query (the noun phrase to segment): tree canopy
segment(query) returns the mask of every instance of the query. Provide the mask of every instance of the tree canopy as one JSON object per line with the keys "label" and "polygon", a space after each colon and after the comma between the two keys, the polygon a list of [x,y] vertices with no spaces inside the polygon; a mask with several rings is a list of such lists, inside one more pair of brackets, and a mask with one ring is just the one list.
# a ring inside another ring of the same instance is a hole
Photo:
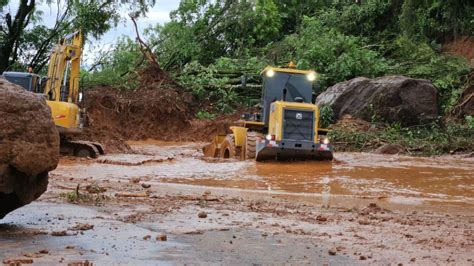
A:
{"label": "tree canopy", "polygon": [[[12,2],[8,0],[0,0],[0,72],[13,69],[20,69],[27,65],[31,65],[36,71],[40,71],[46,64],[53,45],[63,36],[71,33],[80,28],[86,37],[98,38],[118,23],[120,18],[120,11],[125,10],[136,15],[144,15],[150,6],[155,5],[155,0],[108,0],[104,1],[86,0],[64,0],[50,1],[23,0],[17,1],[17,10],[7,10],[6,6]],[[56,10],[54,26],[49,27],[45,26],[42,20],[43,12],[37,8],[41,4],[51,6]]]}
{"label": "tree canopy", "polygon": [[[439,89],[445,112],[451,110],[459,95],[471,69],[467,60],[445,54],[442,49],[445,44],[464,36],[474,36],[474,5],[472,1],[452,0],[429,0],[425,1],[403,0],[382,1],[378,0],[239,0],[182,0],[177,9],[171,12],[169,23],[152,25],[145,30],[145,38],[156,55],[161,66],[185,87],[193,91],[203,102],[216,101],[222,104],[216,110],[231,110],[233,105],[259,93],[246,94],[238,85],[240,75],[255,75],[267,64],[282,66],[293,60],[300,68],[314,69],[320,73],[322,89],[341,81],[360,76],[373,77],[392,74],[398,74],[432,80]],[[34,8],[35,0],[21,0],[20,8],[16,14],[8,14],[3,7],[10,1],[0,0],[1,21],[2,29],[0,33],[0,70],[13,69],[18,65],[32,64],[38,68],[44,67],[47,52],[62,34],[74,28],[81,28],[90,37],[99,37],[116,24],[120,17],[119,9],[126,5],[128,12],[144,14],[149,6],[154,4],[155,0],[125,1],[64,0],[60,2],[65,8],[58,14],[57,25],[52,29],[41,24],[41,12]],[[91,84],[103,83],[132,88],[137,67],[146,63],[132,37],[119,38],[114,49],[97,54],[98,59],[87,76]],[[47,0],[50,5],[57,4]]]}

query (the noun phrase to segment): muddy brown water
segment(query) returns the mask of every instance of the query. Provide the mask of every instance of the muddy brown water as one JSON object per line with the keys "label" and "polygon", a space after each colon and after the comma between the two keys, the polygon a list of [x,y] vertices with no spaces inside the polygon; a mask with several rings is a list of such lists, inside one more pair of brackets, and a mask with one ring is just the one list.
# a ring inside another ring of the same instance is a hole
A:
{"label": "muddy brown water", "polygon": [[[474,210],[474,159],[458,157],[416,158],[405,156],[388,156],[363,153],[337,153],[337,162],[293,162],[283,163],[203,159],[201,151],[202,143],[168,143],[148,141],[130,143],[136,154],[112,154],[91,160],[62,158],[58,168],[51,173],[49,189],[38,201],[12,212],[0,222],[0,258],[15,258],[33,255],[35,264],[44,265],[90,260],[99,265],[118,264],[163,265],[184,264],[215,264],[219,265],[254,264],[298,265],[304,264],[353,265],[364,264],[366,258],[369,264],[410,264],[431,265],[453,264],[455,255],[456,265],[472,265],[472,214]],[[107,189],[110,199],[96,205],[91,203],[68,203],[57,193],[67,191],[76,184],[95,184]],[[142,200],[113,197],[115,192],[143,192],[142,183],[150,184],[150,198]],[[194,201],[184,202],[179,196],[199,196],[208,192],[214,197],[226,199],[221,203]],[[367,205],[374,202],[384,208],[369,215],[360,214]],[[93,229],[82,231],[73,229],[78,224],[94,225]],[[159,241],[154,238],[160,233],[166,233],[168,241]],[[67,231],[66,236],[53,236],[51,232]],[[208,214],[206,219],[199,218],[197,214],[204,211]],[[335,248],[338,253],[334,256],[328,251]],[[36,254],[45,248],[48,254]],[[320,208],[320,204],[332,207]]]}
{"label": "muddy brown water", "polygon": [[336,153],[337,162],[269,162],[259,163],[252,161],[218,160],[204,160],[200,151],[202,143],[170,143],[147,141],[129,143],[140,154],[122,154],[110,155],[103,158],[107,163],[92,162],[86,166],[73,163],[62,163],[56,171],[59,174],[72,177],[102,179],[128,179],[138,177],[149,182],[165,183],[224,188],[247,191],[259,191],[278,195],[309,196],[318,196],[322,198],[323,203],[338,197],[359,198],[372,198],[398,204],[415,205],[425,204],[464,207],[474,207],[474,158],[450,157],[449,156],[430,158],[390,155],[379,155],[367,153]]}

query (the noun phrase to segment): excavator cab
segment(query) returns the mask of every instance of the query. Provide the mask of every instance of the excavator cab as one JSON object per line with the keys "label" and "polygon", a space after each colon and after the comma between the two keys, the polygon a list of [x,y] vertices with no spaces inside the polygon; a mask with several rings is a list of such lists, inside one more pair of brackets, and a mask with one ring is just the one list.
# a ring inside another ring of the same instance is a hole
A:
{"label": "excavator cab", "polygon": [[287,68],[266,67],[261,73],[263,79],[262,104],[261,116],[259,120],[254,119],[250,120],[239,121],[236,126],[231,127],[232,134],[216,136],[213,143],[203,148],[205,155],[224,158],[249,159],[254,159],[258,161],[279,160],[331,160],[333,156],[333,148],[325,134],[327,130],[319,129],[319,107],[312,103],[312,96],[314,84],[317,80],[317,73],[313,71],[295,69],[293,65]]}
{"label": "excavator cab", "polygon": [[15,72],[5,72],[2,74],[5,79],[12,83],[19,85],[25,89],[26,90],[35,93],[43,93],[46,78],[45,78],[33,73]]}

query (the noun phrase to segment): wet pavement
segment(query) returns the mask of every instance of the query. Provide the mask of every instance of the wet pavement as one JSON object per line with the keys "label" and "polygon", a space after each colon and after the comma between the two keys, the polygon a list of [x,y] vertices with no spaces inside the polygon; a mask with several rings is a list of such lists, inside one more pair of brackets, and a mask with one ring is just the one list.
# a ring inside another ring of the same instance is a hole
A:
{"label": "wet pavement", "polygon": [[[216,160],[202,158],[200,150],[203,143],[168,143],[149,141],[130,143],[136,154],[112,154],[96,159],[62,158],[58,168],[50,174],[49,190],[37,201],[13,212],[0,221],[0,259],[31,258],[35,264],[46,265],[90,261],[98,264],[132,264],[136,265],[173,264],[326,264],[330,265],[381,264],[433,264],[472,265],[474,244],[474,158],[453,157],[419,158],[394,155],[390,156],[365,153],[337,153],[335,162],[276,162],[257,163],[252,161]],[[166,235],[166,241],[160,241],[161,235]]]}
{"label": "wet pavement", "polygon": [[[131,143],[136,150],[141,151],[142,155],[111,155],[100,159],[110,164],[92,163],[85,169],[80,165],[61,165],[55,172],[80,178],[92,177],[99,179],[120,179],[139,178],[152,182],[160,182],[250,190],[262,190],[279,194],[319,196],[336,203],[346,196],[350,198],[376,198],[384,202],[407,205],[441,205],[473,208],[474,204],[474,158],[454,158],[447,156],[443,157],[429,158],[363,153],[336,153],[337,162],[270,162],[258,163],[251,161],[242,162],[229,160],[213,161],[206,160],[199,156],[200,144],[169,144],[157,146],[149,143]],[[166,163],[150,163],[158,158]]]}

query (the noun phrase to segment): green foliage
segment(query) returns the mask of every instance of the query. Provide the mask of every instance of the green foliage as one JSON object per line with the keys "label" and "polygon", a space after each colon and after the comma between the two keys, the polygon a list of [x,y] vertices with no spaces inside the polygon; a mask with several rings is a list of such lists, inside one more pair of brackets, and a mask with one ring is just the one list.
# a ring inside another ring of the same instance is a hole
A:
{"label": "green foliage", "polygon": [[466,116],[465,118],[467,125],[470,129],[474,129],[474,117],[472,116]]}
{"label": "green foliage", "polygon": [[180,74],[174,77],[183,87],[189,90],[203,103],[212,103],[213,111],[220,112],[229,113],[233,111],[235,107],[242,103],[242,95],[237,92],[237,89],[241,89],[240,85],[241,81],[240,76],[244,74],[256,74],[266,64],[256,58],[249,58],[244,60],[232,59],[223,57],[216,60],[216,62],[205,67],[196,61],[186,64]]}
{"label": "green foliage", "polygon": [[434,0],[426,1],[404,0],[401,12],[399,16],[401,32],[407,37],[413,39],[426,41],[431,39],[438,40],[449,40],[460,35],[472,35],[474,28],[474,4],[470,1],[448,0]]}
{"label": "green foliage", "polygon": [[89,201],[92,199],[91,195],[78,192],[80,191],[78,190],[74,190],[76,191],[64,192],[59,194],[59,196],[63,198],[68,202],[73,203]]}
{"label": "green foliage", "polygon": [[326,9],[323,9],[318,12],[317,18],[325,27],[337,29],[346,34],[357,36],[371,36],[375,33],[390,28],[390,23],[394,22],[390,16],[393,6],[393,4],[388,1],[372,0],[368,0],[361,4],[347,4],[340,6],[332,6]]}
{"label": "green foliage", "polygon": [[320,107],[320,112],[319,119],[320,125],[318,126],[322,128],[326,128],[329,127],[333,122],[334,124],[335,116],[334,111],[330,105],[324,105]]}
{"label": "green foliage", "polygon": [[426,43],[418,41],[413,41],[405,37],[399,37],[388,47],[387,51],[390,55],[391,59],[394,63],[390,72],[394,74],[400,74],[412,77],[431,80],[438,89],[440,93],[443,110],[446,113],[450,112],[455,105],[461,93],[463,77],[469,73],[469,65],[465,59],[449,56],[441,55],[437,53]]}
{"label": "green foliage", "polygon": [[339,150],[354,151],[370,151],[375,149],[384,144],[397,144],[403,146],[408,154],[419,155],[437,155],[454,152],[468,152],[474,150],[474,144],[471,139],[474,138],[474,128],[465,125],[454,123],[449,123],[443,127],[433,124],[421,127],[402,128],[399,124],[389,125],[381,129],[366,131],[354,131],[338,128],[330,131],[329,135],[333,142],[337,142]]}
{"label": "green foliage", "polygon": [[[294,60],[300,69],[314,69],[320,73],[321,89],[358,76],[372,77],[393,74],[431,80],[439,89],[441,105],[444,113],[449,113],[458,101],[469,66],[466,60],[443,54],[441,43],[462,35],[472,35],[474,27],[474,6],[469,1],[441,0],[418,1],[410,0],[384,1],[374,0],[356,1],[265,0],[249,1],[228,1],[182,0],[178,9],[170,13],[171,21],[163,25],[150,26],[146,31],[146,36],[162,67],[166,70],[184,87],[194,93],[203,109],[212,112],[231,112],[241,104],[261,99],[256,85],[252,93],[246,94],[251,89],[239,87],[240,75],[256,75],[267,65],[283,66]],[[119,84],[130,88],[134,87],[133,79],[123,73],[133,73],[139,57],[135,45],[120,45],[124,47],[114,49],[111,55],[113,59],[101,65],[91,76],[91,84]],[[322,112],[324,123],[330,123],[329,108]],[[372,123],[379,122],[378,114],[372,113]]]}
{"label": "green foliage", "polygon": [[287,62],[294,58],[297,62],[298,67],[304,69],[314,69],[321,73],[321,83],[324,88],[332,84],[358,76],[374,77],[383,74],[388,68],[388,63],[380,54],[366,47],[365,39],[359,37],[346,35],[336,29],[326,27],[316,18],[311,18],[307,17],[304,21],[298,33],[287,37],[283,41],[276,49],[281,49],[278,53],[284,55],[280,61]]}
{"label": "green foliage", "polygon": [[103,51],[98,54],[98,62],[97,69],[91,72],[83,73],[84,82],[84,86],[89,87],[100,85],[108,85],[128,89],[132,89],[137,87],[138,83],[137,79],[133,78],[137,67],[140,65],[143,60],[143,56],[140,51],[138,46],[134,41],[127,37],[124,37],[119,39],[111,51]]}
{"label": "green foliage", "polygon": [[196,114],[196,118],[199,119],[205,120],[204,119],[210,120],[214,120],[216,117],[216,115],[214,114],[212,114],[206,111],[200,111]]}
{"label": "green foliage", "polygon": [[163,68],[167,70],[174,69],[182,69],[186,63],[201,59],[202,47],[195,36],[192,28],[186,27],[183,23],[175,22],[171,22],[163,26],[159,24],[152,28],[148,28],[146,31],[150,43],[154,48],[154,52],[159,55],[160,62]]}
{"label": "green foliage", "polygon": [[252,32],[257,43],[266,44],[270,40],[275,39],[279,35],[282,24],[278,10],[277,5],[271,0],[259,0],[256,5],[255,10],[254,17],[252,18],[255,23],[253,26]]}

